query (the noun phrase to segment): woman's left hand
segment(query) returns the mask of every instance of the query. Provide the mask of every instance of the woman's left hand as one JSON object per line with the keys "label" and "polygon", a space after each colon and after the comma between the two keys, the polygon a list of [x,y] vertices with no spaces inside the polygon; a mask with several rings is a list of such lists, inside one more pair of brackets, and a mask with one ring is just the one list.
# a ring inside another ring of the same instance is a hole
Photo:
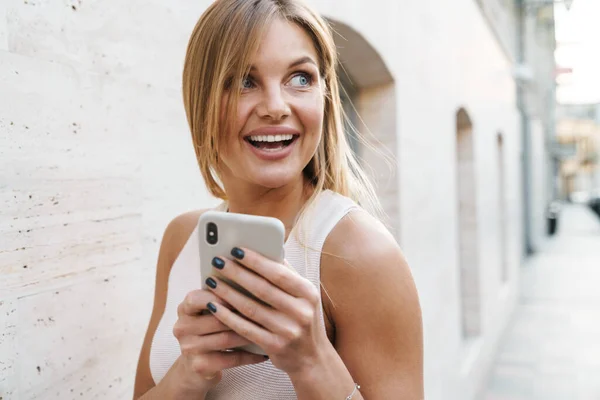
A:
{"label": "woman's left hand", "polygon": [[217,307],[213,303],[208,307],[219,320],[241,336],[260,346],[268,355],[275,366],[289,374],[299,374],[316,365],[323,354],[327,354],[326,347],[332,347],[320,322],[320,294],[317,288],[308,280],[302,277],[290,267],[276,262],[248,249],[233,248],[231,254],[236,261],[218,258],[213,260],[213,264],[223,276],[239,285],[270,306],[264,305],[234,289],[225,282],[215,277],[208,278],[206,283],[215,294],[242,314],[245,318],[224,307]]}

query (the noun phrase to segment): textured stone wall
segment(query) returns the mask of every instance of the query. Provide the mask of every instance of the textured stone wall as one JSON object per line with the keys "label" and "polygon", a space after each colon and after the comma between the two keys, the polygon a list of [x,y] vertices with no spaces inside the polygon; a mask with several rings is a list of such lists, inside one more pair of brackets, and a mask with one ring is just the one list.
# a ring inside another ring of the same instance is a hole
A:
{"label": "textured stone wall", "polygon": [[144,1],[9,1],[0,2],[0,237],[0,398],[7,399],[130,398],[135,365],[152,302],[154,271],[158,242],[165,225],[177,213],[211,204],[195,164],[180,95],[180,71],[188,33],[207,2],[195,2],[194,10],[184,4]]}

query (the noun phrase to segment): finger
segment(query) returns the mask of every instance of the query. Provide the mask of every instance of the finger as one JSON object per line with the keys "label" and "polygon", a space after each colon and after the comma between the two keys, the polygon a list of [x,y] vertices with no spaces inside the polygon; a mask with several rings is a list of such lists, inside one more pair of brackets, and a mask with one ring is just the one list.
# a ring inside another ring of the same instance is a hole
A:
{"label": "finger", "polygon": [[214,377],[223,370],[245,365],[256,364],[264,362],[268,360],[268,357],[251,353],[241,350],[237,350],[230,352],[215,352],[209,353],[195,359],[192,364],[194,372],[206,379],[210,379]]}
{"label": "finger", "polygon": [[[224,299],[234,307],[236,311],[240,313],[248,319],[264,327],[271,332],[279,333],[283,333],[286,328],[290,325],[289,317],[283,313],[246,296],[233,288],[223,281],[215,277],[211,278],[213,286],[208,289],[214,291],[218,297]],[[298,306],[298,312],[303,309]]]}
{"label": "finger", "polygon": [[207,305],[212,314],[224,324],[228,326],[240,336],[247,339],[251,342],[256,344],[266,350],[268,346],[270,346],[275,339],[274,334],[259,326],[255,323],[236,314],[224,307],[210,303]]}
{"label": "finger", "polygon": [[237,262],[266,279],[279,288],[295,297],[306,298],[312,297],[315,292],[315,288],[310,281],[301,276],[291,268],[269,259],[247,248],[233,248],[231,254]]}
{"label": "finger", "polygon": [[241,336],[227,327],[227,331],[201,336],[188,336],[180,345],[183,354],[202,354],[217,351],[223,351],[237,348],[251,344],[249,340]]}
{"label": "finger", "polygon": [[208,314],[209,315],[193,316],[184,315],[178,319],[173,328],[173,333],[176,338],[182,338],[186,336],[200,336],[227,331],[231,331],[231,329],[222,323],[212,315]]}
{"label": "finger", "polygon": [[[221,260],[219,271],[220,277],[227,278],[226,283],[230,281],[244,289],[257,299],[286,314],[294,316],[298,308],[298,302],[297,298],[287,293],[264,278],[233,261],[227,260]],[[219,297],[219,292],[214,293]],[[222,300],[229,301],[223,297]],[[237,308],[233,304],[232,308]]]}
{"label": "finger", "polygon": [[[294,318],[295,314],[300,314],[304,309],[300,303],[297,308],[293,310],[293,315],[289,315],[284,313],[249,297],[228,285],[226,282],[222,281],[215,277],[213,280],[214,287],[208,289],[212,291],[220,298],[225,300],[233,306],[235,311],[230,314],[237,316],[241,315],[246,318],[241,318],[242,321],[248,320],[259,325],[262,330],[263,326],[267,331],[275,333],[286,333],[292,322],[289,318]],[[223,307],[219,307],[223,310],[228,310]],[[231,329],[234,329],[230,326],[225,324]],[[292,298],[297,302],[297,299]]]}
{"label": "finger", "polygon": [[204,309],[205,311],[207,302],[215,302],[223,305],[228,306],[223,300],[218,298],[215,294],[207,290],[202,289],[189,292],[184,299],[179,305],[177,311],[178,317],[181,317],[185,315],[190,316],[198,316]]}

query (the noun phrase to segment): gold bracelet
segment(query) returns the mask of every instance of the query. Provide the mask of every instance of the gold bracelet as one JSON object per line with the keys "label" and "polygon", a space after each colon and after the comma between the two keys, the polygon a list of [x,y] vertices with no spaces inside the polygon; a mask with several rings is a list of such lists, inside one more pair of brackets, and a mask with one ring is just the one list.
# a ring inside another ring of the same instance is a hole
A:
{"label": "gold bracelet", "polygon": [[357,391],[358,390],[360,389],[360,384],[359,386],[356,382],[355,385],[355,386],[352,392],[349,396],[346,397],[346,400],[351,400],[354,395]]}

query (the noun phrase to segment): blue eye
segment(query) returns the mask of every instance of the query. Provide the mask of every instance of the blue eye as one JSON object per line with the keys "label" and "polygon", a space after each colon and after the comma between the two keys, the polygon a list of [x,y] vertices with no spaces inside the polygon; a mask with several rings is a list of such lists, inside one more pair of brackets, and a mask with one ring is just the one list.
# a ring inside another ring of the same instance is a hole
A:
{"label": "blue eye", "polygon": [[310,85],[311,83],[311,78],[308,74],[302,73],[294,76],[291,81],[292,86],[296,86],[305,87]]}
{"label": "blue eye", "polygon": [[253,87],[253,84],[251,78],[247,77],[245,77],[242,82],[242,88],[245,89],[249,89]]}

